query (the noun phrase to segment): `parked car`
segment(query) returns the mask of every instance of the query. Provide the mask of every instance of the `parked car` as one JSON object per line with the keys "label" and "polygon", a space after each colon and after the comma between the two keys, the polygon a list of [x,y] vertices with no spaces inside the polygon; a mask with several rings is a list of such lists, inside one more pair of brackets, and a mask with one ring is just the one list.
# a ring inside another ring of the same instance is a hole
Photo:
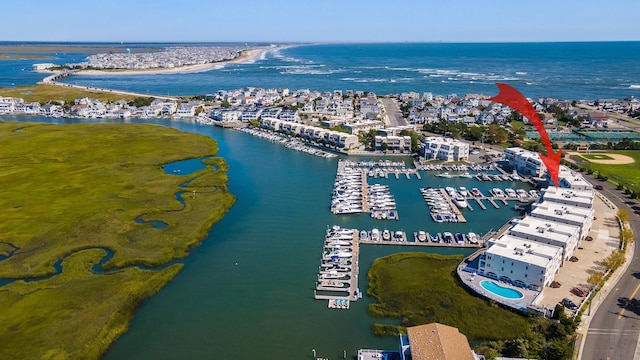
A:
{"label": "parked car", "polygon": [[599,184],[598,184],[594,186],[594,189],[599,190],[603,190],[603,186]]}
{"label": "parked car", "polygon": [[571,289],[571,293],[572,293],[577,296],[581,297],[585,297],[586,295],[586,293],[581,289],[577,287],[575,287]]}
{"label": "parked car", "polygon": [[567,298],[565,298],[561,300],[562,305],[563,305],[569,309],[574,310],[578,308],[578,306],[571,300]]}

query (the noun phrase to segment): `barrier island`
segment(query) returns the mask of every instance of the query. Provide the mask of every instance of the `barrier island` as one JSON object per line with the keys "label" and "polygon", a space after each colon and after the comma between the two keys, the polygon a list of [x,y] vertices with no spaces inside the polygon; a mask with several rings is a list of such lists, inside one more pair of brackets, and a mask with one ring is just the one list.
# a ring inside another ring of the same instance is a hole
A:
{"label": "barrier island", "polygon": [[[227,166],[223,159],[215,157],[218,150],[215,139],[154,125],[111,124],[56,125],[0,122],[0,207],[4,216],[0,226],[0,311],[0,359],[84,359],[99,358],[119,335],[126,331],[136,307],[145,299],[155,294],[180,271],[183,265],[175,260],[184,257],[205,238],[210,228],[223,217],[236,199],[227,190]],[[186,176],[164,173],[163,164],[191,158],[203,158],[204,168]]]}

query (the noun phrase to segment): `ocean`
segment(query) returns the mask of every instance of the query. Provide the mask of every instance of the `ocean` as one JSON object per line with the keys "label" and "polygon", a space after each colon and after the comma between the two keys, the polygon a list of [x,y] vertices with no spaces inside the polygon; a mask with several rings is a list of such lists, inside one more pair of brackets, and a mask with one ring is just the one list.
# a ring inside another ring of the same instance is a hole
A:
{"label": "ocean", "polygon": [[[93,76],[73,76],[63,81],[74,84],[166,95],[202,95],[216,91],[249,87],[307,89],[324,91],[343,90],[356,90],[371,91],[381,95],[412,91],[463,95],[468,93],[494,95],[498,92],[494,82],[507,82],[531,98],[548,97],[570,100],[613,98],[621,99],[640,95],[640,42],[590,42],[560,43],[424,43],[376,44],[326,44],[300,45],[272,50],[252,63],[228,65],[221,69],[195,74],[157,75],[139,75],[123,77]],[[5,85],[4,80],[0,78],[0,85]]]}

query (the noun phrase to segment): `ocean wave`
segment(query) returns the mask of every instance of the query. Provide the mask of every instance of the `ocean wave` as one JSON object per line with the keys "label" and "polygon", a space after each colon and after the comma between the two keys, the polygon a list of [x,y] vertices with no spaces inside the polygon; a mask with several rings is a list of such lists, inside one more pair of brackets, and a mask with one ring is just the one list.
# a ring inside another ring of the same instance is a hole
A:
{"label": "ocean wave", "polygon": [[527,72],[517,71],[514,73],[517,75],[527,75]]}
{"label": "ocean wave", "polygon": [[342,78],[339,80],[346,81],[350,81],[358,83],[380,82],[385,82],[389,80],[385,79],[375,78],[362,78],[344,77],[346,78]]}
{"label": "ocean wave", "polygon": [[640,85],[635,84],[629,85],[628,89],[629,88],[630,89],[640,89]]}

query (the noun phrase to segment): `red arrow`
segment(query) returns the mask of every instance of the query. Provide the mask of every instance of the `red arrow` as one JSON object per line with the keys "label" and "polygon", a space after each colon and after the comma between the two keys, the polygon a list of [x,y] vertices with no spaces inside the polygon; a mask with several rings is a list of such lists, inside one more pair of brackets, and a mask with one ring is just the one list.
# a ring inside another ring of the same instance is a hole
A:
{"label": "red arrow", "polygon": [[506,105],[519,112],[530,121],[539,133],[547,151],[547,156],[540,154],[539,155],[546,167],[557,189],[558,183],[561,149],[556,153],[553,152],[552,145],[545,128],[538,114],[526,98],[517,90],[511,86],[503,83],[495,83],[499,88],[499,94],[494,97],[488,99],[488,100]]}

